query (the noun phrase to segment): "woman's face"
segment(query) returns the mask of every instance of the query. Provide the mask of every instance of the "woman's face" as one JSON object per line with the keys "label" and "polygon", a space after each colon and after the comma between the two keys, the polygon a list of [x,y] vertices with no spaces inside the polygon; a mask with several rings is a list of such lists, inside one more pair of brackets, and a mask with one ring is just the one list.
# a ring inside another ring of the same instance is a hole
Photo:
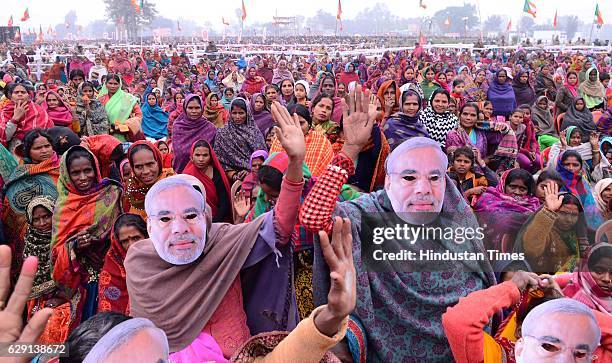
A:
{"label": "woman's face", "polygon": [[550,69],[547,67],[543,67],[541,71],[543,75],[548,76],[550,73]]}
{"label": "woman's face", "polygon": [[219,99],[217,98],[219,97],[213,96],[210,99],[210,104],[212,108],[214,108],[218,106]]}
{"label": "woman's face", "polygon": [[433,98],[432,102],[432,106],[434,111],[439,114],[447,112],[449,104],[449,100],[445,93],[439,93]]}
{"label": "woman's face", "polygon": [[132,244],[138,241],[146,239],[146,238],[139,229],[134,226],[130,225],[125,225],[120,227],[117,233],[119,242],[126,252]]}
{"label": "woman's face", "polygon": [[286,80],[282,82],[281,89],[283,96],[288,97],[292,96],[293,94],[294,87],[291,81]]}
{"label": "woman's face", "polygon": [[402,112],[411,117],[415,117],[419,110],[419,100],[417,96],[413,94],[409,94],[411,95],[406,96],[403,104],[402,105]]}
{"label": "woman's face", "polygon": [[266,97],[269,101],[270,102],[278,101],[277,96],[278,98],[278,93],[275,87],[268,87],[266,90]]}
{"label": "woman's face", "polygon": [[[265,105],[264,100],[261,96],[259,96],[255,99],[254,104],[254,108],[255,112],[261,112],[264,108]],[[297,86],[296,88],[296,94],[297,92]]]}
{"label": "woman's face", "polygon": [[175,96],[175,102],[177,106],[180,105],[181,105],[184,100],[184,98],[183,94],[179,93],[178,92]]}
{"label": "woman's face", "polygon": [[53,151],[52,146],[48,139],[43,136],[38,136],[33,142],[30,151],[29,156],[31,160],[35,163],[39,163],[49,159],[53,155]]}
{"label": "woman's face", "polygon": [[523,110],[522,108],[524,120],[526,118],[531,118],[531,110],[528,108],[524,108]]}
{"label": "woman's face", "polygon": [[581,99],[580,99],[576,101],[575,106],[576,110],[581,111],[583,111],[585,107],[585,104],[583,100]]}
{"label": "woman's face", "polygon": [[558,211],[558,218],[556,222],[556,226],[561,230],[565,231],[572,230],[575,226],[578,221],[579,217],[579,209],[577,205],[571,204],[563,204]]}
{"label": "woman's face", "polygon": [[322,122],[330,120],[332,114],[333,104],[332,100],[328,98],[322,98],[319,103],[314,106],[313,113],[313,117],[317,120]]}
{"label": "woman's face", "polygon": [[497,80],[499,84],[505,84],[507,79],[507,75],[505,71],[501,71],[498,73]]}
{"label": "woman's face", "polygon": [[590,271],[591,275],[599,287],[607,293],[610,294],[612,291],[612,258],[608,257],[602,257],[592,266]]}
{"label": "woman's face", "polygon": [[592,82],[596,81],[597,76],[597,72],[594,70],[592,70],[589,74],[589,80]]}
{"label": "woman's face", "polygon": [[527,195],[528,193],[528,187],[525,182],[521,179],[517,178],[507,183],[505,187],[505,193],[509,195],[514,196],[522,197]]}
{"label": "woman's face", "polygon": [[575,73],[574,75],[573,73],[568,76],[568,84],[572,85],[572,86],[576,85],[578,81],[578,78]]}
{"label": "woman's face", "polygon": [[453,81],[454,77],[454,72],[452,71],[447,71],[445,76],[447,81],[449,82],[449,83]]}
{"label": "woman's face", "polygon": [[545,99],[541,99],[537,104],[540,109],[545,110],[548,108],[548,101]]}
{"label": "woman's face", "polygon": [[309,132],[310,130],[310,125],[309,125],[307,120],[301,116],[299,115],[297,115],[300,123],[300,127],[305,137]]}
{"label": "woman's face", "polygon": [[518,112],[515,112],[511,114],[510,118],[510,122],[514,127],[518,127],[519,125],[523,123],[523,114]]}
{"label": "woman's face", "polygon": [[527,84],[528,80],[528,76],[529,77],[527,73],[522,73],[519,79],[519,81],[523,84]]}
{"label": "woman's face", "polygon": [[440,73],[442,74],[439,74],[438,79],[441,83],[442,82],[446,83],[447,79],[446,75],[444,73]]}
{"label": "woman's face", "polygon": [[233,106],[231,110],[231,114],[234,124],[240,125],[245,123],[246,121],[247,115],[246,111],[242,108],[237,106]]}
{"label": "woman's face", "polygon": [[251,165],[251,170],[256,173],[260,170],[264,162],[264,159],[261,157],[257,157],[253,159]]}
{"label": "woman's face", "polygon": [[200,118],[203,112],[202,108],[199,102],[195,97],[194,99],[190,100],[186,107],[187,115],[191,120],[196,120]]}
{"label": "woman's face", "polygon": [[157,104],[157,99],[155,94],[149,94],[147,97],[147,101],[149,105],[153,107],[154,106]]}
{"label": "woman's face", "polygon": [[465,175],[470,170],[472,166],[472,162],[467,156],[463,155],[457,155],[453,160],[453,168],[456,173],[461,175]]}
{"label": "woman's face", "polygon": [[38,206],[33,209],[32,214],[32,226],[38,231],[43,232],[47,232],[51,231],[52,227],[52,213],[46,208],[42,206]]}
{"label": "woman's face", "polygon": [[164,155],[169,153],[169,149],[167,144],[163,143],[160,143],[158,147],[158,150]]}
{"label": "woman's face", "polygon": [[275,133],[273,132],[268,132],[268,133],[265,140],[268,150],[270,149],[274,140]]}
{"label": "woman's face", "polygon": [[341,83],[342,84],[338,84],[338,94],[343,96],[344,95],[346,94],[346,87],[345,85]]}
{"label": "woman's face", "polygon": [[112,94],[116,93],[120,86],[119,81],[118,83],[115,79],[111,78],[110,80],[109,78],[106,84],[108,91]]}
{"label": "woman's face", "polygon": [[493,108],[492,104],[486,104],[483,109],[483,113],[486,119],[490,118],[493,112]]}
{"label": "woman's face", "polygon": [[93,99],[94,95],[94,91],[92,87],[88,86],[82,88],[82,92],[83,96],[85,96],[89,99]]}
{"label": "woman's face", "polygon": [[79,192],[87,192],[94,184],[96,178],[94,167],[88,157],[79,157],[74,159],[68,168],[70,180]]}
{"label": "woman's face", "polygon": [[405,70],[404,75],[404,76],[406,80],[410,80],[414,79],[414,70],[410,68],[409,68]]}
{"label": "woman's face", "polygon": [[576,147],[581,145],[582,141],[582,134],[579,129],[574,129],[571,135],[570,134],[569,146],[572,147]]}
{"label": "woman's face", "polygon": [[432,70],[428,70],[425,75],[427,81],[432,81],[434,79],[435,75],[434,71]]}
{"label": "woman's face", "polygon": [[250,70],[249,68],[248,74],[250,77],[254,77],[256,76],[256,72],[255,68],[251,68]]}
{"label": "woman's face", "polygon": [[563,166],[568,170],[573,173],[578,173],[581,169],[581,165],[578,159],[574,156],[569,156],[563,162]]}
{"label": "woman's face", "polygon": [[134,176],[144,184],[148,186],[155,183],[160,173],[160,166],[156,160],[154,154],[151,150],[141,149],[133,154],[132,157],[133,170]]}
{"label": "woman's face", "polygon": [[472,129],[475,125],[478,119],[478,114],[477,110],[473,107],[464,107],[463,110],[460,115],[460,122],[461,126],[465,129]]}
{"label": "woman's face", "polygon": [[385,101],[385,104],[390,104],[395,105],[396,93],[396,89],[394,85],[392,83],[392,85],[388,87],[385,91],[383,96]]}
{"label": "woman's face", "polygon": [[607,187],[601,192],[601,197],[607,206],[609,202],[612,198],[612,184]]}
{"label": "woman's face", "polygon": [[335,87],[335,83],[333,79],[329,77],[323,80],[322,86],[321,88],[322,92],[333,96],[334,94]]}
{"label": "woman's face", "polygon": [[153,79],[152,79],[149,84],[152,88],[155,88],[157,86],[157,82]]}
{"label": "woman's face", "polygon": [[294,88],[295,97],[299,100],[305,99],[307,94],[306,91],[306,90],[302,84],[296,84],[296,85]]}
{"label": "woman's face", "polygon": [[27,101],[29,98],[28,92],[24,86],[18,85],[20,86],[16,86],[11,95],[11,99],[14,103]]}
{"label": "woman's face", "polygon": [[200,146],[195,148],[191,158],[193,162],[197,169],[204,170],[210,165],[211,160],[210,151],[206,146]]}
{"label": "woman's face", "polygon": [[478,83],[482,83],[485,79],[485,72],[478,72],[476,75],[476,80]]}

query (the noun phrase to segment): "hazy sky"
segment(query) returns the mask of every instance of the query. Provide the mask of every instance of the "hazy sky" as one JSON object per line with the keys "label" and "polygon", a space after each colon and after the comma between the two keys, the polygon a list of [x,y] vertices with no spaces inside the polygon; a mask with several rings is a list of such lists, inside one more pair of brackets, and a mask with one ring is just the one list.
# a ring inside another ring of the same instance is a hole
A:
{"label": "hazy sky", "polygon": [[[12,13],[15,25],[21,25],[20,20],[26,7],[29,9],[31,19],[25,24],[29,27],[46,26],[63,22],[65,13],[73,9],[77,12],[79,24],[84,25],[93,20],[105,18],[105,8],[103,0],[0,0],[0,6],[4,19],[0,19],[0,24],[5,25]],[[199,22],[210,21],[216,27],[221,27],[222,15],[234,25],[237,21],[234,10],[241,6],[241,0],[153,0],[160,15],[174,19],[187,19]],[[437,11],[451,5],[461,5],[465,3],[480,4],[481,14],[484,22],[487,16],[495,13],[509,15],[518,20],[521,15],[524,0],[423,0],[427,7],[426,11],[418,7],[419,0],[383,0],[393,13],[403,17],[427,16],[432,15]],[[269,21],[277,9],[279,16],[303,15],[309,17],[315,14],[320,7],[335,15],[337,10],[337,0],[318,0],[298,1],[276,0],[244,0],[247,11],[246,25],[258,21]],[[537,23],[543,23],[554,17],[555,10],[558,10],[559,16],[573,14],[579,16],[583,22],[593,21],[595,5],[597,1],[604,16],[604,21],[607,25],[612,22],[612,0],[581,0],[579,6],[575,0],[530,0],[537,5]],[[342,0],[343,18],[348,19],[353,17],[363,9],[383,1],[373,0]]]}

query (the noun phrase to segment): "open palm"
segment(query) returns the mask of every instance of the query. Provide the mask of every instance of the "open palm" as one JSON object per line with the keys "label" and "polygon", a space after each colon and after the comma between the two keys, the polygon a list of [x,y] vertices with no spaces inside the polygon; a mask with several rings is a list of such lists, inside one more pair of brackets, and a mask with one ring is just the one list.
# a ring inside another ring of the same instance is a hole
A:
{"label": "open palm", "polygon": [[292,117],[287,110],[287,109],[277,102],[273,102],[271,109],[272,116],[278,126],[275,126],[276,135],[284,149],[290,158],[295,159],[304,158],[306,147],[303,133],[301,129],[299,120],[297,115],[295,113]]}

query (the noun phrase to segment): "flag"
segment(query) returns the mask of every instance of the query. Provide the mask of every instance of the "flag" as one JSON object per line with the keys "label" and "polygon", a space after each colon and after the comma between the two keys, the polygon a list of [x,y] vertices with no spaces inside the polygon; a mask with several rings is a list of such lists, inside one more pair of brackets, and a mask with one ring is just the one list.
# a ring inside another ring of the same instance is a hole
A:
{"label": "flag", "polygon": [[13,16],[11,15],[9,20],[8,22],[8,26],[10,29],[13,25]]}
{"label": "flag", "polygon": [[178,20],[177,21],[177,29],[180,33],[182,30],[182,29]]}
{"label": "flag", "polygon": [[242,0],[242,17],[241,17],[243,22],[244,22],[247,16],[246,10],[244,2],[244,0]]}
{"label": "flag", "polygon": [[19,28],[17,28],[16,32],[15,30],[14,40],[16,41],[20,41],[21,39],[21,34]]}
{"label": "flag", "polygon": [[30,17],[28,8],[26,8],[26,11],[25,9],[24,14],[22,18],[21,17],[21,22],[23,22],[27,21]]}
{"label": "flag", "polygon": [[536,7],[534,3],[528,0],[525,0],[524,5],[523,12],[525,12],[531,15],[535,18],[536,16]]}
{"label": "flag", "polygon": [[512,23],[511,19],[510,19],[507,25],[507,31],[510,31],[511,29]]}
{"label": "flag", "polygon": [[557,12],[556,10],[553,23],[553,26],[556,30],[558,23],[558,21]]}
{"label": "flag", "polygon": [[342,10],[341,4],[341,0],[338,0],[337,18],[338,21],[341,20]]}
{"label": "flag", "polygon": [[44,35],[42,29],[42,25],[39,25],[39,31],[38,38],[40,42],[44,41]]}
{"label": "flag", "polygon": [[599,8],[598,4],[596,5],[595,14],[595,21],[597,25],[598,28],[600,28],[604,25],[603,16]]}
{"label": "flag", "polygon": [[444,20],[444,25],[448,27],[451,25],[450,17],[447,17],[445,21]]}
{"label": "flag", "polygon": [[419,2],[419,6],[424,9],[428,8],[427,7],[423,2],[423,0],[420,0]]}
{"label": "flag", "polygon": [[224,18],[223,16],[222,19],[222,24],[226,26],[229,26],[230,25],[229,22],[227,22]]}
{"label": "flag", "polygon": [[52,35],[53,34],[53,30],[51,25],[49,25],[47,32],[48,35]]}
{"label": "flag", "polygon": [[420,32],[419,39],[419,44],[422,46],[427,43],[427,41],[425,37],[422,33],[423,32]]}

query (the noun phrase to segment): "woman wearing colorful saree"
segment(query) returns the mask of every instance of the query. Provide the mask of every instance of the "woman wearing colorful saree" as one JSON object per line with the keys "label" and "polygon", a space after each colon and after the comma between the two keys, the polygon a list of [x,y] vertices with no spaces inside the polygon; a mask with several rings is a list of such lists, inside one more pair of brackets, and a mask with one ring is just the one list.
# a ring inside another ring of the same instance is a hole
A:
{"label": "woman wearing colorful saree", "polygon": [[98,96],[98,99],[105,108],[111,126],[112,134],[121,141],[133,141],[144,138],[141,127],[142,117],[142,112],[138,103],[138,98],[122,90],[122,81],[120,76],[116,74],[109,74],[103,87]]}
{"label": "woman wearing colorful saree", "polygon": [[249,95],[253,95],[261,91],[263,87],[264,87],[266,83],[265,79],[257,74],[257,70],[255,66],[249,67],[246,73],[246,78],[241,87],[240,91],[248,93]]}
{"label": "woman wearing colorful saree", "polygon": [[254,122],[248,102],[242,98],[237,98],[232,101],[230,108],[230,114],[227,125],[218,131],[213,146],[221,164],[227,175],[228,179],[232,183],[238,180],[242,180],[248,174],[249,160],[252,153],[257,150],[266,149],[264,137]]}
{"label": "woman wearing colorful saree", "polygon": [[217,94],[211,92],[206,98],[204,112],[204,117],[218,128],[223,128],[227,121],[228,115],[227,111],[221,103]]}
{"label": "woman wearing colorful saree", "polygon": [[574,71],[569,71],[567,74],[565,83],[559,90],[556,97],[555,101],[556,111],[557,115],[564,113],[570,108],[572,103],[575,98],[579,97],[578,88],[579,84],[578,83],[578,74]]}
{"label": "woman wearing colorful saree", "polygon": [[53,121],[49,119],[48,115],[41,106],[36,105],[30,98],[27,89],[23,84],[11,83],[4,88],[5,95],[10,101],[4,105],[0,111],[0,141],[9,151],[14,152],[15,148],[22,143],[22,141],[27,132],[36,128],[47,129],[54,126]]}
{"label": "woman wearing colorful saree", "polygon": [[225,173],[211,145],[205,140],[198,140],[193,145],[191,151],[191,159],[183,171],[184,174],[192,175],[202,182],[206,190],[206,202],[211,208],[213,223],[232,221],[232,207],[230,203],[231,197],[230,186]]}
{"label": "woman wearing colorful saree", "polygon": [[80,86],[76,106],[76,114],[79,120],[79,136],[91,136],[103,134],[109,134],[110,130],[110,124],[104,107],[99,100],[95,99],[95,90],[94,85],[90,82],[83,82]]}
{"label": "woman wearing colorful saree", "polygon": [[586,75],[587,77],[584,82],[581,83],[579,87],[580,94],[584,99],[586,103],[586,107],[590,110],[593,110],[597,108],[604,110],[605,108],[606,93],[605,88],[599,79],[599,72],[596,67],[593,66],[586,71]]}
{"label": "woman wearing colorful saree", "polygon": [[487,98],[488,87],[488,82],[486,78],[486,69],[479,69],[475,74],[473,82],[466,82],[465,93],[466,91],[466,98],[468,102],[484,102]]}
{"label": "woman wearing colorful saree", "polygon": [[99,297],[98,312],[112,311],[127,315],[129,316],[129,298],[126,283],[126,274],[124,264],[127,252],[132,243],[149,238],[146,223],[140,215],[126,213],[119,216],[114,223],[110,238],[112,243],[105,257],[103,268],[100,274],[100,279],[98,295]]}
{"label": "woman wearing colorful saree", "polygon": [[73,146],[62,157],[58,187],[58,197],[53,213],[53,224],[51,244],[52,277],[62,292],[69,298],[79,300],[78,308],[74,311],[76,324],[92,316],[97,312],[98,278],[108,246],[113,222],[121,211],[121,195],[122,189],[119,183],[109,179],[102,179],[98,163],[94,155],[82,146]]}
{"label": "woman wearing colorful saree", "polygon": [[397,83],[393,80],[389,80],[384,82],[378,90],[377,96],[383,106],[383,125],[386,120],[393,114],[399,111],[400,107],[399,102],[400,94],[400,90]]}
{"label": "woman wearing colorful saree", "polygon": [[423,91],[423,100],[430,100],[431,94],[437,89],[441,86],[434,81],[435,73],[432,67],[428,67],[422,72],[423,80],[420,84],[421,88]]}
{"label": "woman wearing colorful saree", "polygon": [[75,130],[73,126],[77,115],[74,115],[68,103],[61,98],[55,91],[48,91],[45,95],[45,100],[41,105],[43,109],[48,114],[49,118],[54,124],[56,126],[61,126],[70,128],[77,133],[80,130]]}
{"label": "woman wearing colorful saree", "polygon": [[168,113],[164,112],[160,106],[157,96],[149,86],[142,97],[145,101],[141,108],[142,110],[142,129],[145,136],[157,140],[164,138],[168,136]]}
{"label": "woman wearing colorful saree", "polygon": [[144,205],[146,194],[151,187],[158,181],[174,174],[173,169],[164,169],[161,152],[151,142],[140,140],[131,145],[127,153],[127,157],[129,161],[132,173],[125,187],[125,192],[123,202],[124,211],[134,214],[147,218]]}
{"label": "woman wearing colorful saree", "polygon": [[171,169],[172,167],[173,154],[169,144],[165,141],[161,140],[159,140],[153,145],[155,145],[162,155],[162,160],[163,168],[166,169]]}

